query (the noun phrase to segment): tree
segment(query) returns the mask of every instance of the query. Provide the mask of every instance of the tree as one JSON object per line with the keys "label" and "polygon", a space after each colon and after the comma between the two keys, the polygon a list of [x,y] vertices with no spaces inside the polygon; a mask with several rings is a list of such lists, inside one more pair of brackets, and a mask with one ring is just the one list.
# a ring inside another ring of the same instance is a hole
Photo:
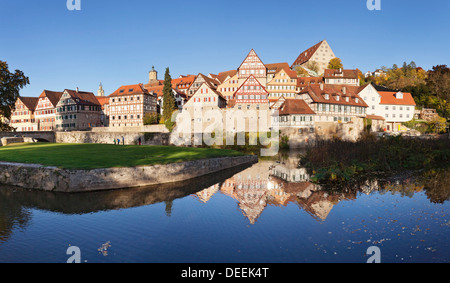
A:
{"label": "tree", "polygon": [[318,62],[314,61],[309,61],[306,66],[306,68],[317,73],[319,72],[319,66]]}
{"label": "tree", "polygon": [[[7,62],[0,61],[0,115],[1,115],[8,120],[11,118],[11,114],[15,109],[15,104],[20,95],[19,91],[29,83],[29,78],[25,76],[23,72],[17,69],[13,74],[9,71]],[[0,131],[10,131],[11,127],[0,120]]]}
{"label": "tree", "polygon": [[309,74],[303,67],[299,66],[298,65],[295,69],[296,72],[299,77],[308,77],[309,75]]}
{"label": "tree", "polygon": [[447,67],[447,65],[438,65],[433,67],[433,69],[428,72],[427,84],[439,100],[439,102],[444,117],[447,118],[448,113],[447,109],[449,108],[450,104],[450,68]]}
{"label": "tree", "polygon": [[159,122],[160,117],[159,116],[157,113],[146,113],[144,116],[143,121],[144,125],[149,125],[158,124]]}
{"label": "tree", "polygon": [[327,68],[330,69],[339,69],[343,68],[343,66],[342,62],[340,58],[334,58],[330,60]]}
{"label": "tree", "polygon": [[172,81],[170,74],[169,67],[166,68],[165,77],[163,91],[163,119],[165,123],[171,122],[172,114],[176,108],[175,101],[175,97],[173,96]]}

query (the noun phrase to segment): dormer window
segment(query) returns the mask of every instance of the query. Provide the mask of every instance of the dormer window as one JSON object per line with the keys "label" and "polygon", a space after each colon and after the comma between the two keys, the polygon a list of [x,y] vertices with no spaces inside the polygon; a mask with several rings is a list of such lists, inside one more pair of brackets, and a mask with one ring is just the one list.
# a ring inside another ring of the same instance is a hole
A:
{"label": "dormer window", "polygon": [[339,102],[340,98],[337,94],[336,99],[337,102],[338,100]]}
{"label": "dormer window", "polygon": [[359,99],[357,97],[355,100],[356,103],[359,103]]}
{"label": "dormer window", "polygon": [[347,97],[345,98],[346,102],[349,102],[349,97]]}
{"label": "dormer window", "polygon": [[325,94],[325,99],[328,100],[329,100],[329,94]]}
{"label": "dormer window", "polygon": [[395,93],[397,94],[395,95],[397,99],[403,99],[403,93],[401,92],[397,92],[399,93]]}

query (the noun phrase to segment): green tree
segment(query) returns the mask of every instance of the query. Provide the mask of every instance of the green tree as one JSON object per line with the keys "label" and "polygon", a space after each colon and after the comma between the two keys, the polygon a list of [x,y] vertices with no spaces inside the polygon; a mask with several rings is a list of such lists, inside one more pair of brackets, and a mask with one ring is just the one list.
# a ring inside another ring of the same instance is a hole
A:
{"label": "green tree", "polygon": [[175,100],[174,95],[173,97],[172,80],[170,74],[169,67],[166,68],[165,77],[163,91],[163,118],[164,122],[172,121],[171,120],[172,114],[175,109],[176,109]]}
{"label": "green tree", "polygon": [[427,84],[438,99],[442,112],[443,117],[448,118],[448,109],[450,106],[450,68],[447,67],[447,65],[438,65],[433,67],[433,69],[428,72]]}
{"label": "green tree", "polygon": [[[13,74],[9,71],[7,62],[0,61],[0,115],[9,120],[11,118],[11,114],[15,109],[15,104],[19,96],[20,96],[19,91],[29,83],[29,78],[25,76],[23,72],[17,69]],[[0,118],[0,131],[10,131],[12,128],[7,124],[5,124]]]}
{"label": "green tree", "polygon": [[327,68],[330,69],[339,69],[343,68],[343,66],[342,62],[340,58],[334,58],[330,60]]}
{"label": "green tree", "polygon": [[155,113],[146,113],[144,116],[143,121],[144,125],[149,125],[158,124],[160,119],[159,114]]}

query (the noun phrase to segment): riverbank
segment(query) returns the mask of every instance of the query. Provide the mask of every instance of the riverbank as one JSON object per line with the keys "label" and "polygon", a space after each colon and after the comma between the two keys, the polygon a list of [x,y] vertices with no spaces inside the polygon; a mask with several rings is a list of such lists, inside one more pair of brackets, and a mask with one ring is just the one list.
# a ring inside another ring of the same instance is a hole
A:
{"label": "riverbank", "polygon": [[244,155],[238,152],[224,150],[149,146],[89,145],[77,145],[44,144],[40,145],[23,145],[0,148],[0,183],[31,189],[60,192],[84,192],[148,186],[183,181],[206,175],[242,165],[250,165],[258,161],[258,157],[253,155]]}
{"label": "riverbank", "polygon": [[301,160],[300,165],[308,169],[314,182],[331,184],[335,184],[353,182],[369,176],[380,175],[394,175],[406,171],[448,167],[450,163],[450,139],[429,140],[405,138],[401,136],[376,138],[368,136],[356,142],[352,142],[339,140],[327,141],[318,141],[315,146],[308,149]]}

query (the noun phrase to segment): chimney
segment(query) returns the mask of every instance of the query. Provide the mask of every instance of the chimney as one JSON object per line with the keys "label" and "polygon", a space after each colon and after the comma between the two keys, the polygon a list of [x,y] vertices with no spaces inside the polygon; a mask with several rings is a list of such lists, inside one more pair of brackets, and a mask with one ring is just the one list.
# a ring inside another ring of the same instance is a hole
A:
{"label": "chimney", "polygon": [[79,92],[79,88],[77,86],[76,88],[76,92],[78,93]]}
{"label": "chimney", "polygon": [[342,93],[345,94],[346,94],[346,89],[345,85],[342,89]]}
{"label": "chimney", "polygon": [[324,86],[323,83],[319,83],[321,91],[322,90],[323,91],[324,90]]}

